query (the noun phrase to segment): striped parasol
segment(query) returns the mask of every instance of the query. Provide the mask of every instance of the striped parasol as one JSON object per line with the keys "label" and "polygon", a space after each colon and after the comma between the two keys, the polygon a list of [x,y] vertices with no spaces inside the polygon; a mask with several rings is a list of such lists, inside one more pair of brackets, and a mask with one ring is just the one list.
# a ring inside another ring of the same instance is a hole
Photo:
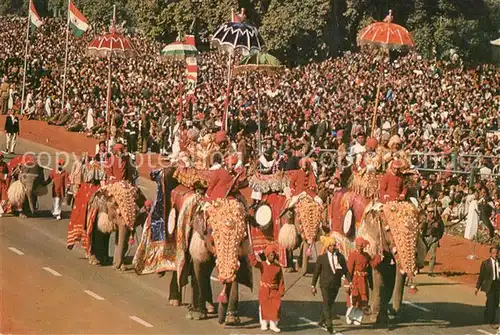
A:
{"label": "striped parasol", "polygon": [[171,58],[184,59],[190,57],[197,57],[199,53],[195,45],[194,35],[187,35],[183,41],[176,41],[165,46],[161,52],[161,56],[167,58]]}

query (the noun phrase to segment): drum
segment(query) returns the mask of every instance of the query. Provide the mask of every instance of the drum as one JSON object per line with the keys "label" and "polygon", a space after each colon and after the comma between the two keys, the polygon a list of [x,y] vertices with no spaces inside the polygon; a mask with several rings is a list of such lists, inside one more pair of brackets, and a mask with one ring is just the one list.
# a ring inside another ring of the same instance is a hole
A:
{"label": "drum", "polygon": [[345,214],[343,220],[343,231],[345,235],[345,236],[349,237],[353,234],[355,225],[354,214],[352,208],[349,208]]}
{"label": "drum", "polygon": [[263,230],[269,227],[272,221],[272,211],[270,206],[264,203],[263,203],[259,205],[255,211],[255,220],[259,227]]}

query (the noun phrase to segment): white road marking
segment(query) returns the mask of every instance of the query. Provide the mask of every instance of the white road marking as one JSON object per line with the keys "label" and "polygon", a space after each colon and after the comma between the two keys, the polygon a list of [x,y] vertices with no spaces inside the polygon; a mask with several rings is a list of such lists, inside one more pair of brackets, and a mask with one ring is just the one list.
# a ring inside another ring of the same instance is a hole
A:
{"label": "white road marking", "polygon": [[130,320],[131,319],[136,322],[148,328],[152,328],[153,326],[153,325],[143,320],[136,316],[130,316]]}
{"label": "white road marking", "polygon": [[484,330],[480,329],[476,329],[477,331],[483,334],[490,335],[494,335],[494,334]]}
{"label": "white road marking", "polygon": [[21,251],[13,247],[11,247],[7,248],[18,255],[23,255],[25,254]]}
{"label": "white road marking", "polygon": [[84,290],[84,292],[97,300],[105,300],[104,298],[100,296],[89,290]]}
{"label": "white road marking", "polygon": [[318,322],[315,322],[304,317],[299,317],[299,319],[305,322],[310,325],[318,326]]}
{"label": "white road marking", "polygon": [[430,310],[424,307],[418,305],[414,303],[407,301],[403,301],[403,303],[413,307],[417,309],[421,310],[425,312],[431,312]]}
{"label": "white road marking", "polygon": [[54,275],[55,276],[62,276],[61,274],[54,270],[49,267],[44,267],[43,269],[48,272]]}

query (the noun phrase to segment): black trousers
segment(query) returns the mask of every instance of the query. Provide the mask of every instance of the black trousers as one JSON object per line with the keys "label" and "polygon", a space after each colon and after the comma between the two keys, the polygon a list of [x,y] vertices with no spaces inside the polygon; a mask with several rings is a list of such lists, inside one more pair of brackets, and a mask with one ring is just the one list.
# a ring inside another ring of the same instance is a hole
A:
{"label": "black trousers", "polygon": [[133,153],[137,152],[137,148],[138,140],[137,134],[129,134],[127,138],[127,150],[129,153]]}
{"label": "black trousers", "polygon": [[499,303],[500,295],[500,280],[495,280],[497,281],[493,281],[490,289],[486,295],[487,299],[486,300],[486,306],[484,314],[484,319],[486,324],[496,324],[496,315]]}
{"label": "black trousers", "polygon": [[338,294],[339,287],[320,287],[323,300],[323,311],[321,316],[320,323],[326,322],[325,323],[327,327],[332,327],[333,312],[333,308],[336,298]]}

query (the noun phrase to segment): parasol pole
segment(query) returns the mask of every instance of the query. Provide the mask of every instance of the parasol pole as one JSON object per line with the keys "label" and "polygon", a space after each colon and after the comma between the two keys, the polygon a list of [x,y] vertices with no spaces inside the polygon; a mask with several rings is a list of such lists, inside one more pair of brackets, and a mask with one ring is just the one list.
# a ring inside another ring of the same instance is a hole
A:
{"label": "parasol pole", "polygon": [[26,32],[25,51],[24,62],[23,79],[22,88],[21,109],[21,115],[23,115],[25,104],[24,98],[25,98],[26,75],[27,69],[27,61],[29,45],[30,22],[30,6],[31,2],[29,2],[28,7],[28,14]]}
{"label": "parasol pole", "polygon": [[[111,121],[110,113],[111,111],[111,85],[112,75],[111,70],[112,62],[113,42],[111,39],[110,45],[110,49],[108,52],[108,84],[107,97],[106,110],[107,132],[107,145],[109,146],[110,135]],[[116,5],[113,5],[113,19],[111,29],[113,33],[115,31],[116,13]]]}
{"label": "parasol pole", "polygon": [[[378,81],[376,97],[374,110],[373,115],[371,131],[371,137],[373,137],[375,132],[375,127],[377,119],[377,113],[378,105],[379,105],[381,85],[382,81],[384,68],[383,64],[385,55],[385,49],[382,58],[382,63],[380,66],[380,70],[379,81]],[[387,52],[388,54],[388,50],[386,50]]]}
{"label": "parasol pole", "polygon": [[228,73],[227,84],[226,97],[225,101],[223,119],[222,126],[222,130],[228,131],[228,113],[230,97],[229,98],[230,93],[232,65],[233,59],[233,54],[231,54],[229,59],[228,66]]}
{"label": "parasol pole", "polygon": [[62,108],[66,107],[65,106],[66,84],[67,82],[66,77],[67,79],[67,68],[68,56],[69,40],[69,36],[70,10],[70,6],[71,0],[69,0],[68,3],[67,19],[66,34],[65,58],[64,65],[63,83],[62,100]]}

